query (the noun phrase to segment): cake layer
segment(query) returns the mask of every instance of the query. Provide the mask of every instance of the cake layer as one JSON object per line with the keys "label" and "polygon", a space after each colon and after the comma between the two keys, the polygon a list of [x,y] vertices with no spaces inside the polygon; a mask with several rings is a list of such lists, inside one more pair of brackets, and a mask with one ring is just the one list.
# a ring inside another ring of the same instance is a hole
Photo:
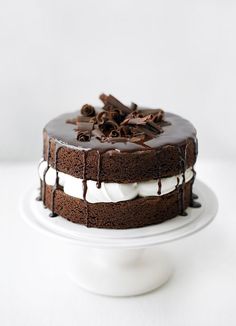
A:
{"label": "cake layer", "polygon": [[[114,139],[110,142],[102,142],[95,138],[85,142],[78,141],[76,137],[75,126],[65,122],[69,119],[73,119],[79,112],[63,115],[53,120],[47,124],[44,130],[44,159],[48,161],[50,165],[59,171],[63,172],[78,178],[92,180],[99,182],[103,181],[107,182],[130,183],[150,180],[177,175],[181,173],[186,169],[194,165],[197,154],[197,150],[196,131],[192,124],[188,121],[176,115],[169,113],[165,113],[165,120],[168,125],[163,127],[163,132],[156,137],[141,144],[126,142],[119,142]],[[145,110],[146,114],[151,111]]]}
{"label": "cake layer", "polygon": [[[59,188],[55,189],[51,186],[46,185],[45,192],[45,205],[59,215],[73,222],[85,225],[89,227],[104,228],[122,229],[140,227],[160,223],[166,220],[173,218],[187,208],[191,203],[191,190],[192,184],[191,181],[184,184],[183,188],[180,186],[170,193],[162,196],[140,198],[116,203],[98,203],[92,204],[66,194]],[[53,196],[55,200],[51,200]],[[52,203],[54,206],[52,209]]]}
{"label": "cake layer", "polygon": [[[142,182],[125,184],[115,183],[108,183],[102,182],[100,188],[98,188],[96,182],[92,180],[87,180],[86,200],[91,203],[106,202],[115,202],[131,200],[139,196],[141,197],[156,196],[162,196],[175,190],[176,186],[182,184],[183,180],[182,174],[175,176],[166,178],[162,178],[158,180],[153,180]],[[58,172],[58,184],[63,187],[63,191],[69,195],[78,198],[83,199],[83,193],[84,189],[83,184],[83,180],[69,175],[62,172]],[[45,181],[47,185],[55,186],[57,174],[55,169],[50,167],[45,174]],[[41,180],[43,180],[44,171],[47,169],[47,161],[42,161],[39,166],[39,175]],[[191,167],[185,171],[185,182],[190,181],[193,177],[194,174]]]}

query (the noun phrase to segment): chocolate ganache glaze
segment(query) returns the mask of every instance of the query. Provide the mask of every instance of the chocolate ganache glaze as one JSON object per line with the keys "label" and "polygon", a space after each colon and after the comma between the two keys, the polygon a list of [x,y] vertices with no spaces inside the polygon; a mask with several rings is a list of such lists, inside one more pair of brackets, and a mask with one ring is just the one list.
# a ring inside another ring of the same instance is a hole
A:
{"label": "chocolate ganache glaze", "polygon": [[[130,107],[124,105],[111,95],[107,96],[103,94],[99,97],[105,106],[99,108],[86,104],[77,112],[64,114],[49,122],[44,129],[44,158],[47,162],[47,166],[44,172],[39,199],[46,203],[45,196],[46,183],[45,178],[50,165],[56,169],[56,181],[51,193],[51,217],[56,216],[54,209],[55,194],[59,186],[58,179],[58,171],[70,174],[83,180],[83,198],[88,221],[89,213],[86,199],[87,187],[87,180],[97,180],[97,188],[101,188],[101,181],[125,183],[157,179],[157,193],[161,196],[161,178],[182,173],[183,183],[175,185],[178,190],[179,214],[186,215],[184,209],[185,197],[184,193],[185,185],[185,170],[191,166],[194,176],[191,182],[193,184],[196,174],[193,166],[197,156],[197,145],[196,130],[190,122],[177,115],[158,109],[139,108],[136,104],[132,103]],[[199,203],[195,202],[196,197],[192,193],[189,206],[200,207]],[[66,154],[71,159],[64,163]],[[122,155],[122,159],[118,159],[118,155]],[[171,161],[170,166],[167,164]]]}
{"label": "chocolate ganache glaze", "polygon": [[[163,130],[150,139],[146,134],[146,139],[141,137],[142,133],[140,131],[140,137],[136,142],[132,141],[132,138],[124,137],[108,137],[100,140],[97,135],[89,130],[82,131],[81,137],[77,139],[77,132],[80,131],[76,124],[76,120],[80,112],[76,111],[77,112],[63,114],[49,122],[45,127],[45,129],[49,137],[54,139],[66,146],[71,146],[74,148],[82,150],[95,149],[101,151],[101,152],[114,149],[120,151],[136,151],[148,149],[155,149],[160,148],[166,145],[174,145],[182,143],[187,139],[190,138],[196,142],[196,131],[192,124],[187,120],[173,113],[165,112],[165,122],[160,123]],[[140,108],[138,112],[146,116],[155,113],[156,109],[150,109]],[[81,141],[82,135],[91,132],[91,136],[88,137],[86,141]],[[96,112],[102,112],[100,108],[96,108]]]}

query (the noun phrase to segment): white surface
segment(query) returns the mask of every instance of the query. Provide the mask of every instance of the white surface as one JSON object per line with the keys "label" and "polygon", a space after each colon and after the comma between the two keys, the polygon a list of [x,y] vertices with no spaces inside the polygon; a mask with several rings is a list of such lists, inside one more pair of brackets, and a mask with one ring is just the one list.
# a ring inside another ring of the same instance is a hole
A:
{"label": "white surface", "polygon": [[156,325],[167,326],[206,326],[235,326],[236,322],[235,306],[236,296],[236,288],[235,277],[236,273],[235,200],[235,181],[236,177],[235,162],[213,161],[204,161],[199,163],[197,169],[199,177],[214,189],[219,199],[219,212],[217,217],[211,225],[196,235],[171,244],[163,245],[166,251],[174,252],[176,271],[173,278],[159,290],[146,295],[134,298],[116,299],[97,296],[79,289],[73,282],[69,282],[64,272],[58,269],[57,261],[63,253],[58,245],[52,248],[53,243],[44,236],[32,231],[22,220],[19,215],[17,201],[22,193],[22,188],[28,187],[36,177],[36,171],[37,165],[0,165],[0,178],[1,182],[0,193],[1,210],[0,227],[0,254],[1,258],[0,281],[0,324],[6,326],[63,326],[69,323],[71,326],[84,325],[139,325],[152,326]]}
{"label": "white surface", "polygon": [[173,265],[168,255],[160,248],[160,244],[172,242],[177,239],[183,238],[193,234],[201,230],[211,222],[217,213],[218,203],[214,193],[202,182],[195,180],[194,189],[194,193],[197,194],[202,205],[200,209],[188,208],[187,211],[188,215],[184,217],[180,216],[160,224],[141,228],[124,230],[95,229],[76,224],[71,223],[59,216],[54,219],[49,218],[49,210],[44,209],[41,202],[37,202],[35,199],[38,194],[35,190],[35,186],[29,188],[20,201],[20,214],[25,221],[37,231],[54,238],[55,244],[60,241],[67,258],[65,260],[61,259],[60,269],[67,269],[67,273],[71,275],[78,285],[94,293],[111,296],[131,296],[143,294],[158,288],[166,283],[172,273]]}
{"label": "white surface", "polygon": [[[219,157],[218,146],[221,146],[221,154],[236,157],[236,151],[229,150],[235,143],[236,98],[235,94],[236,74],[236,44],[235,40],[236,20],[236,2],[232,0],[201,0],[197,1],[177,0],[153,0],[143,1],[131,0],[101,1],[87,0],[37,0],[1,0],[0,5],[0,114],[1,118],[0,139],[0,158],[9,159],[37,159],[41,156],[42,128],[48,120],[59,114],[79,108],[86,102],[98,104],[98,95],[102,92],[110,92],[127,103],[131,101],[144,105],[159,106],[184,116],[195,124],[199,133],[199,142],[203,157]],[[227,131],[222,138],[221,131],[227,124]]]}

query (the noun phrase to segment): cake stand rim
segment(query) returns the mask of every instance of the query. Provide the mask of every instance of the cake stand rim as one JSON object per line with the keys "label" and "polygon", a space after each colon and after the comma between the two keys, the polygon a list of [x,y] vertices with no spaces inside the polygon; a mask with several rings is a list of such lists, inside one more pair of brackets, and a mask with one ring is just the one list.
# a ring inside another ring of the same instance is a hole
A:
{"label": "cake stand rim", "polygon": [[[38,202],[35,207],[35,191],[36,186],[32,185],[27,189],[21,197],[19,202],[20,210],[20,214],[27,224],[47,235],[59,238],[72,244],[84,246],[100,248],[125,249],[136,249],[154,246],[178,240],[199,232],[201,230],[211,223],[217,214],[218,208],[218,200],[213,190],[203,182],[196,178],[194,186],[195,191],[200,198],[202,205],[199,213],[195,219],[180,226],[180,222],[181,217],[177,217],[159,224],[135,229],[121,230],[105,229],[96,229],[96,235],[88,235],[91,229],[84,226],[72,223],[61,217],[63,223],[70,223],[70,225],[76,225],[76,228],[80,228],[76,237],[75,234],[71,234],[64,229],[60,228],[60,230],[53,225],[53,219],[39,219],[37,215],[44,214],[48,214],[48,210],[42,211],[42,203]],[[174,229],[165,231],[160,234],[149,234],[147,231],[156,228],[158,231],[158,226],[170,223],[177,225]],[[188,210],[190,219],[193,213],[199,209],[189,208]],[[139,235],[133,236],[127,236],[127,233],[131,232],[136,230]],[[117,231],[121,234],[123,234],[122,237],[113,237]],[[109,237],[104,237],[104,230],[106,234],[110,234]],[[39,208],[36,215],[37,206]]]}

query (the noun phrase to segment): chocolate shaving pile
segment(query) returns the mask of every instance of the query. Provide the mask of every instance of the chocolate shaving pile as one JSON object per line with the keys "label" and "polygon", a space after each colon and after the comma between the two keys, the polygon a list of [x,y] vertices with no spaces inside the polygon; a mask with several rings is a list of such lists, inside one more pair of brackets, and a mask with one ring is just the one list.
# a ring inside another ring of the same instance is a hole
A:
{"label": "chocolate shaving pile", "polygon": [[77,136],[77,140],[83,142],[90,141],[91,137],[94,137],[98,139],[102,142],[125,142],[129,141],[135,143],[142,143],[153,138],[154,138],[163,132],[162,126],[169,124],[164,121],[164,111],[160,109],[149,111],[145,116],[145,111],[138,110],[138,106],[132,102],[130,107],[126,106],[114,97],[110,95],[101,94],[99,98],[103,103],[104,105],[101,112],[96,113],[95,108],[87,103],[81,109],[81,116],[65,121],[69,123],[76,125]]}

